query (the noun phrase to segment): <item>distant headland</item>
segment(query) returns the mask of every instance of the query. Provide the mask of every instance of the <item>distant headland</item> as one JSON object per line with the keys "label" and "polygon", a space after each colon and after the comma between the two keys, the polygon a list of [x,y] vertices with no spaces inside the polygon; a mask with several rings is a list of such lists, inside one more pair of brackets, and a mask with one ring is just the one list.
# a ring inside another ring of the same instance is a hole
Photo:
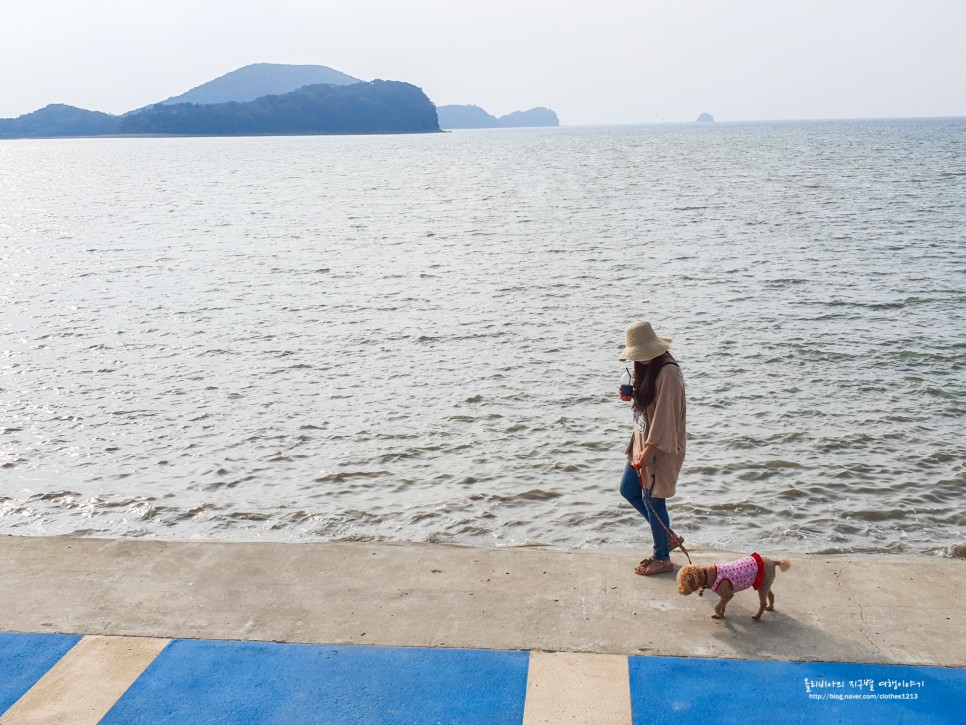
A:
{"label": "distant headland", "polygon": [[[479,108],[448,106],[437,109],[420,88],[406,82],[379,80],[366,82],[326,66],[259,63],[245,66],[196,87],[180,95],[117,116],[56,103],[12,119],[0,119],[0,139],[134,135],[245,135],[437,133],[443,128],[481,127],[464,125],[443,126],[440,122],[446,108]],[[497,126],[534,126],[559,125],[556,114],[548,109],[536,108],[496,119],[481,109],[477,110]]]}
{"label": "distant headland", "polygon": [[501,117],[494,117],[479,106],[473,105],[445,105],[437,107],[440,129],[465,129],[511,127],[536,127],[559,126],[559,120],[555,112],[550,109],[542,107],[536,107],[526,111],[517,111]]}
{"label": "distant headland", "polygon": [[714,117],[710,114],[706,112],[699,114],[695,122],[700,123],[709,123],[714,122]]}
{"label": "distant headland", "polygon": [[118,134],[157,135],[214,135],[223,136],[256,135],[423,133],[439,131],[436,109],[420,89],[407,83],[378,80],[341,86],[324,84],[309,85],[285,94],[263,96],[251,101],[204,104],[184,103],[158,104],[121,118]]}

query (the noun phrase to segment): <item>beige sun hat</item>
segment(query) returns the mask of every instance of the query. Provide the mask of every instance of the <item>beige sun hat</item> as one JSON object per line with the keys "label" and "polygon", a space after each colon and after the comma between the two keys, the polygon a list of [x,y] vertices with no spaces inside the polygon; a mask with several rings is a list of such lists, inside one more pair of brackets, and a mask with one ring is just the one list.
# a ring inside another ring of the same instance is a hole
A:
{"label": "beige sun hat", "polygon": [[643,362],[663,355],[668,349],[673,339],[665,337],[658,337],[654,331],[649,321],[639,321],[630,324],[625,330],[626,338],[626,346],[619,357],[619,361],[624,362],[629,360]]}

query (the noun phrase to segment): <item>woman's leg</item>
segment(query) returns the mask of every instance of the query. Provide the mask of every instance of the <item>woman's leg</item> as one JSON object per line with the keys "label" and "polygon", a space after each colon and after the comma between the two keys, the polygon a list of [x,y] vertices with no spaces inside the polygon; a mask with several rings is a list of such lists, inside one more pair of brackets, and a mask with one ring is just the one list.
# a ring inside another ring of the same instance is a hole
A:
{"label": "woman's leg", "polygon": [[666,499],[653,497],[648,489],[644,504],[650,513],[648,517],[654,541],[654,558],[663,561],[669,560],[669,539],[665,526],[670,531],[670,523],[666,505]]}
{"label": "woman's leg", "polygon": [[[644,495],[636,470],[627,462],[621,481],[620,492],[623,497],[643,516],[650,526],[654,543],[653,550],[653,559],[669,560],[669,549],[668,537],[645,500]],[[655,510],[670,529],[665,499],[649,498]]]}
{"label": "woman's leg", "polygon": [[620,485],[620,493],[646,520],[650,521],[650,513],[643,498],[643,494],[637,472],[629,463],[626,462]]}

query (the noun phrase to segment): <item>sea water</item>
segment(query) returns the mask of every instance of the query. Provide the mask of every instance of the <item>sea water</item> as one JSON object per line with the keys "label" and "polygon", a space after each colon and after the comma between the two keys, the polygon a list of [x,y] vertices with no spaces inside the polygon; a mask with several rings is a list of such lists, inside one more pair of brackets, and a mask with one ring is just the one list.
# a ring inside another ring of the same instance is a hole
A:
{"label": "sea water", "polygon": [[648,318],[660,335],[670,336],[687,385],[689,441],[677,495],[668,502],[673,527],[695,545],[743,551],[956,553],[966,539],[966,119],[487,130],[411,136],[26,140],[0,143],[0,533],[278,541],[362,540],[423,541],[485,546],[648,547],[645,524],[617,492],[632,410],[617,397],[624,326]]}

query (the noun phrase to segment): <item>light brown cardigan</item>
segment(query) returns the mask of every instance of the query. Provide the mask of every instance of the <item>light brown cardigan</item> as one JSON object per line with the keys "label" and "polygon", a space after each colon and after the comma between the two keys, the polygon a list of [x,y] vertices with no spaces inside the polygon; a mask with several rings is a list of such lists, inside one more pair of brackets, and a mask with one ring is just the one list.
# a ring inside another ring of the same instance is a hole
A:
{"label": "light brown cardigan", "polygon": [[645,461],[641,471],[646,486],[653,484],[653,497],[658,498],[669,498],[675,496],[677,480],[685,457],[686,441],[686,404],[683,374],[677,365],[667,364],[661,368],[655,383],[655,397],[645,411],[646,434],[642,434],[635,426],[633,437],[626,453],[629,461],[636,462],[646,444],[654,445],[662,452],[657,455],[657,462]]}

